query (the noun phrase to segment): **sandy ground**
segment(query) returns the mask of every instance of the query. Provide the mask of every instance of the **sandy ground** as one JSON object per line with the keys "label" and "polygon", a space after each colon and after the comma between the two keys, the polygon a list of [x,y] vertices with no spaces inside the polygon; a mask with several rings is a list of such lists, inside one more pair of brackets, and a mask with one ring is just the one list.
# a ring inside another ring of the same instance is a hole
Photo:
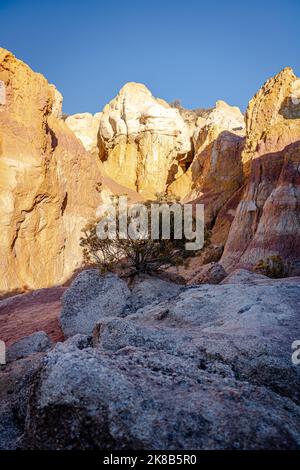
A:
{"label": "sandy ground", "polygon": [[54,288],[41,289],[28,293],[16,295],[0,301],[0,339],[4,341],[8,346],[25,336],[32,334],[34,332],[44,330],[54,342],[59,341],[63,339],[63,334],[58,323],[58,319],[61,308],[61,298],[67,287],[52,287]]}

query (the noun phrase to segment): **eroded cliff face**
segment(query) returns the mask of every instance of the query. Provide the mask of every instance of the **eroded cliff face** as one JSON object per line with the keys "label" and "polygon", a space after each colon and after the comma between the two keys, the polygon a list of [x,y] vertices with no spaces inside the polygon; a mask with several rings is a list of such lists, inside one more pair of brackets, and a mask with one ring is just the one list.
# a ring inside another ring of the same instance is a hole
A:
{"label": "eroded cliff face", "polygon": [[244,142],[244,134],[245,126],[244,117],[238,108],[230,106],[222,101],[218,101],[213,109],[205,113],[197,119],[192,136],[192,144],[194,149],[192,162],[186,171],[167,188],[169,193],[180,197],[184,202],[191,201],[205,204],[205,214],[206,222],[211,224],[222,207],[243,182],[243,170],[241,158],[241,154]]}
{"label": "eroded cliff face", "polygon": [[[127,83],[102,112],[93,115],[85,113],[62,118],[62,96],[43,76],[35,72],[4,49],[0,49],[0,283],[0,292],[7,292],[15,289],[47,287],[62,283],[81,265],[82,255],[79,243],[82,228],[98,214],[99,205],[108,202],[111,194],[128,194],[131,200],[154,198],[157,193],[168,193],[184,202],[205,203],[205,219],[212,229],[211,244],[219,248],[227,243],[221,262],[228,271],[237,266],[251,268],[260,260],[271,254],[278,254],[288,260],[298,260],[300,250],[299,239],[300,98],[300,85],[291,69],[286,69],[266,83],[249,104],[246,123],[246,139],[244,118],[239,109],[220,101],[210,110],[189,111],[171,106],[161,99],[155,98],[143,84]],[[99,182],[102,186],[99,195]]]}
{"label": "eroded cliff face", "polygon": [[177,158],[184,157],[191,151],[191,142],[188,127],[177,108],[173,108],[164,101],[153,97],[151,93],[144,85],[135,83],[127,83],[118,94],[104,109],[100,119],[99,140],[99,154],[106,172],[111,177],[123,185],[139,192],[146,197],[153,197],[157,193],[165,193],[168,180],[172,165],[177,165]]}
{"label": "eroded cliff face", "polygon": [[245,173],[249,175],[247,184],[231,228],[221,263],[229,270],[236,266],[252,268],[256,265],[258,261],[272,255],[279,255],[286,261],[299,261],[300,256],[300,104],[299,81],[290,68],[286,68],[273,78],[267,81],[261,89],[250,102],[247,113],[247,138],[243,158]]}
{"label": "eroded cliff face", "polygon": [[99,154],[106,172],[123,185],[140,192],[145,197],[153,197],[158,193],[167,193],[186,202],[192,201],[204,203],[206,210],[206,222],[211,224],[224,204],[243,183],[243,171],[241,155],[244,142],[245,124],[244,117],[238,108],[230,106],[219,100],[213,109],[201,112],[184,110],[180,107],[172,107],[162,100],[153,97],[151,93],[144,85],[129,82],[122,89],[115,99],[101,113],[98,140]]}
{"label": "eroded cliff face", "polygon": [[93,154],[97,159],[98,153],[98,135],[101,116],[101,113],[97,113],[93,115],[89,113],[80,113],[68,116],[65,120],[65,122],[69,128],[73,131],[76,136],[82,143],[85,149]]}
{"label": "eroded cliff face", "polygon": [[0,291],[10,291],[15,289],[44,287],[57,284],[68,278],[81,261],[81,251],[79,243],[82,228],[89,218],[95,217],[95,210],[99,203],[99,194],[96,190],[96,185],[101,179],[100,169],[96,159],[91,156],[60,117],[62,98],[53,85],[49,85],[43,76],[34,72],[26,65],[4,49],[0,49],[0,78],[2,89],[0,104],[0,223],[1,227],[0,240]]}

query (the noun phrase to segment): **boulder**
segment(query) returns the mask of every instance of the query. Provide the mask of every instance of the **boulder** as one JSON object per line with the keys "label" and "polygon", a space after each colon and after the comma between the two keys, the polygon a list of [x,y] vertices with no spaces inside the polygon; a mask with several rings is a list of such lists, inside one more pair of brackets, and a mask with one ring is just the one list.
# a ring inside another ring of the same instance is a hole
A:
{"label": "boulder", "polygon": [[216,262],[212,262],[205,265],[199,270],[198,270],[196,275],[192,277],[188,284],[218,284],[226,278],[227,274],[222,265]]}
{"label": "boulder", "polygon": [[19,448],[19,441],[24,431],[24,427],[31,387],[36,373],[40,367],[43,353],[37,353],[22,359],[12,362],[0,367],[0,450],[13,450]]}
{"label": "boulder", "polygon": [[47,334],[43,331],[39,331],[32,334],[21,339],[10,346],[7,351],[7,361],[10,362],[29,356],[35,353],[44,352],[48,351],[51,347],[52,344],[50,339]]}
{"label": "boulder", "polygon": [[142,347],[121,349],[113,354],[90,348],[80,349],[67,343],[59,345],[48,355],[33,389],[26,424],[26,430],[23,442],[27,449],[70,449],[132,450],[145,449],[149,450],[210,449],[295,449],[300,447],[299,419],[300,409],[290,400],[279,396],[263,387],[254,386],[248,383],[210,373],[200,368],[194,360],[171,355],[159,350],[151,351]]}
{"label": "boulder", "polygon": [[62,310],[60,318],[61,327],[66,338],[78,334],[91,334],[95,325],[101,318],[109,316],[118,316],[123,314],[125,309],[129,302],[130,294],[127,284],[116,275],[113,274],[101,275],[98,269],[92,269],[81,272],[75,279],[70,287],[65,293],[62,299]]}
{"label": "boulder", "polygon": [[136,310],[150,304],[154,303],[158,303],[164,300],[167,300],[177,296],[182,289],[182,286],[175,283],[164,280],[157,277],[151,276],[139,276],[131,287],[131,309]]}
{"label": "boulder", "polygon": [[268,279],[267,283],[255,285],[239,284],[228,284],[215,286],[205,285],[197,287],[191,287],[179,295],[177,299],[150,308],[141,310],[126,318],[150,326],[174,328],[176,333],[188,336],[188,346],[193,356],[197,348],[202,351],[200,355],[206,365],[215,359],[230,366],[236,376],[264,386],[291,398],[299,403],[300,369],[293,366],[291,359],[291,344],[300,337],[298,304],[300,293],[299,277],[289,282]]}
{"label": "boulder", "polygon": [[300,300],[300,281],[295,279],[287,284],[278,280],[261,285],[241,284],[208,285],[188,287],[171,299],[148,305],[125,317],[102,317],[94,329],[92,338],[80,335],[58,344],[46,357],[34,384],[28,410],[23,446],[28,449],[105,449],[109,450],[160,449],[300,449],[299,421],[300,417],[300,369],[293,365],[291,345],[300,335],[298,304]]}
{"label": "boulder", "polygon": [[233,271],[224,279],[223,279],[221,283],[224,284],[247,284],[254,285],[259,283],[262,281],[270,281],[270,283],[274,283],[273,279],[272,281],[268,277],[261,274],[255,273],[255,272],[243,269],[237,269]]}

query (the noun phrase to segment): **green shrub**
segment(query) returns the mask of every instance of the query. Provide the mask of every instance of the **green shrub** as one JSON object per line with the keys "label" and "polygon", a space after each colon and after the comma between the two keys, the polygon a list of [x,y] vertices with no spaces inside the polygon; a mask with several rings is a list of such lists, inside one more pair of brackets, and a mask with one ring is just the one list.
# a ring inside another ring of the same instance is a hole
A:
{"label": "green shrub", "polygon": [[291,269],[290,263],[284,261],[281,257],[277,255],[273,255],[263,260],[260,260],[256,265],[254,269],[256,273],[257,272],[271,278],[281,278],[288,277]]}
{"label": "green shrub", "polygon": [[[190,257],[195,255],[194,251],[186,250],[185,245],[187,241],[194,241],[192,240],[187,240],[183,230],[184,224],[182,224],[182,238],[178,239],[174,237],[174,217],[171,211],[170,226],[170,239],[163,239],[161,232],[158,239],[132,239],[129,237],[126,239],[120,238],[119,234],[118,219],[118,198],[116,198],[115,203],[117,215],[117,228],[116,232],[117,236],[115,239],[108,238],[102,239],[97,236],[97,225],[101,219],[93,222],[83,229],[84,235],[81,239],[80,244],[83,249],[85,264],[98,266],[101,272],[109,271],[113,271],[121,268],[123,275],[131,276],[140,273],[152,273],[164,270],[171,266],[177,266],[187,264]],[[155,201],[150,201],[145,204],[148,212],[148,230],[151,234],[151,213],[150,208],[152,203],[166,204],[170,206],[174,203],[160,197]]]}

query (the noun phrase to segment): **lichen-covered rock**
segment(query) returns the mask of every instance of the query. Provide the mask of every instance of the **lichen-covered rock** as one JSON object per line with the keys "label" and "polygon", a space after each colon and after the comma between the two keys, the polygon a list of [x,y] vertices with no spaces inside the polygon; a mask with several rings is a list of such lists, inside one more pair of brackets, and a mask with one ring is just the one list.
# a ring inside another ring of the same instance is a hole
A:
{"label": "lichen-covered rock", "polygon": [[237,269],[233,271],[223,280],[222,279],[222,284],[256,284],[261,282],[262,281],[267,281],[269,280],[272,284],[274,281],[269,279],[267,276],[243,269]]}
{"label": "lichen-covered rock", "polygon": [[300,335],[298,307],[300,296],[299,280],[288,283],[269,280],[267,285],[233,284],[187,288],[176,297],[155,305],[151,304],[124,318],[103,317],[94,329],[92,341],[88,336],[75,336],[64,343],[58,344],[45,358],[32,390],[27,416],[23,447],[28,449],[168,449],[300,449],[299,421],[300,417],[300,371],[291,361],[291,343]]}
{"label": "lichen-covered rock", "polygon": [[300,258],[300,176],[299,170],[300,158],[300,106],[298,100],[294,99],[293,90],[294,84],[299,82],[291,69],[286,68],[276,76],[270,79],[266,83],[250,102],[247,113],[247,135],[245,149],[243,153],[244,169],[249,174],[248,181],[235,215],[221,261],[227,271],[238,267],[252,269],[261,260],[273,255],[280,256],[283,261],[297,263]]}
{"label": "lichen-covered rock", "polygon": [[21,339],[10,346],[7,352],[7,361],[10,362],[29,356],[35,353],[44,352],[48,351],[51,347],[52,344],[50,339],[47,334],[43,331],[39,331],[32,334]]}
{"label": "lichen-covered rock", "polygon": [[226,382],[218,375],[210,374],[196,367],[192,362],[160,352],[133,350],[131,354],[125,349],[114,355],[109,354],[103,355],[92,349],[69,349],[66,345],[58,348],[48,356],[30,401],[29,413],[26,423],[26,447],[33,449],[105,449],[109,450],[158,449],[296,449],[300,446],[298,429],[299,409],[290,400],[282,398],[264,388],[227,378]]}
{"label": "lichen-covered rock", "polygon": [[150,304],[154,303],[158,303],[164,300],[167,300],[177,296],[182,289],[182,286],[169,281],[163,280],[157,277],[143,275],[145,276],[140,276],[136,279],[131,287],[131,297],[130,304],[132,309],[136,310]]}
{"label": "lichen-covered rock", "polygon": [[9,363],[4,366],[0,366],[0,450],[13,450],[19,448],[19,440],[23,434],[29,396],[34,377],[40,366],[41,360],[44,355],[43,353],[37,353],[20,360]]}
{"label": "lichen-covered rock", "polygon": [[99,269],[91,269],[82,272],[75,278],[70,287],[65,293],[62,299],[62,310],[60,318],[60,323],[65,336],[68,337],[78,334],[91,334],[96,324],[102,317],[122,315],[129,301],[130,293],[126,283],[114,274],[100,275]]}

